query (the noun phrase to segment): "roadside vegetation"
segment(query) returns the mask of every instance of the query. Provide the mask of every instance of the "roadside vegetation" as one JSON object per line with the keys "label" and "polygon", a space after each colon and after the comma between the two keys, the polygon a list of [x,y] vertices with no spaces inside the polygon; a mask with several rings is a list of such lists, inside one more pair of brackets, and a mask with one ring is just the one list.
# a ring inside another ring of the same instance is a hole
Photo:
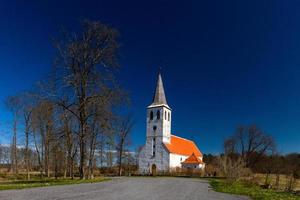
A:
{"label": "roadside vegetation", "polygon": [[300,200],[300,196],[289,192],[277,191],[268,189],[264,189],[254,184],[241,181],[237,181],[232,183],[225,182],[227,181],[223,179],[211,179],[210,183],[212,187],[215,191],[220,192],[239,195],[245,195],[250,197],[254,200]]}
{"label": "roadside vegetation", "polygon": [[20,189],[30,188],[37,187],[43,187],[61,185],[70,185],[74,184],[91,183],[96,183],[110,180],[111,179],[100,177],[96,177],[98,178],[90,179],[81,179],[77,178],[73,179],[67,179],[59,178],[61,179],[50,178],[46,178],[42,179],[38,178],[33,178],[30,180],[8,180],[1,182],[0,183],[0,190]]}
{"label": "roadside vegetation", "polygon": [[216,191],[250,196],[254,199],[300,199],[300,154],[294,153],[282,155],[277,152],[274,139],[258,128],[254,125],[251,126],[242,126],[238,128],[235,134],[224,141],[224,153],[216,156],[210,155],[205,155],[204,160],[206,163],[205,175],[211,177],[222,177],[225,179],[212,179],[211,184]]}

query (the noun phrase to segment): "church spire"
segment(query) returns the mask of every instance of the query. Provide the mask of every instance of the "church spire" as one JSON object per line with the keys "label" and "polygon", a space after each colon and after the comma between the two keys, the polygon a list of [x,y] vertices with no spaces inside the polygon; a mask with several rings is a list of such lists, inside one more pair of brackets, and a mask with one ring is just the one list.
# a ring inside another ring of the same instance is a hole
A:
{"label": "church spire", "polygon": [[159,71],[157,82],[156,89],[153,97],[153,101],[151,105],[151,106],[162,105],[166,105],[167,107],[167,102],[164,90],[163,83],[161,75],[161,74]]}

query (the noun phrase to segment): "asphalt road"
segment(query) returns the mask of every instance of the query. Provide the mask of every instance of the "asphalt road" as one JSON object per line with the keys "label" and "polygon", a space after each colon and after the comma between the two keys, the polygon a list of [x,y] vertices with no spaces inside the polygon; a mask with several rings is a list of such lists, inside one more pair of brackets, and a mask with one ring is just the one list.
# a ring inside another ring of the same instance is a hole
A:
{"label": "asphalt road", "polygon": [[250,198],[214,192],[209,188],[209,184],[204,180],[185,178],[156,178],[138,177],[136,178],[115,178],[111,181],[99,183],[62,186],[58,186],[38,188],[20,190],[0,191],[0,200],[245,200]]}

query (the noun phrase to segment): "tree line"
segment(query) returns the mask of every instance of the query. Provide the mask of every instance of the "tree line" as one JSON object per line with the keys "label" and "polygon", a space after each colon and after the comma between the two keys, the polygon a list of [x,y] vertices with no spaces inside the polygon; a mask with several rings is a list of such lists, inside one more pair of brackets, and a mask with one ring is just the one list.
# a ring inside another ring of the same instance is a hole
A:
{"label": "tree line", "polygon": [[[284,155],[279,153],[276,147],[276,144],[273,138],[255,125],[251,125],[249,126],[240,126],[235,133],[224,141],[224,153],[218,155],[204,154],[204,160],[206,163],[206,174],[209,176],[225,176],[229,183],[245,179],[246,178],[249,182],[249,177],[254,182],[256,181],[253,174],[264,174],[265,179],[262,187],[279,189],[280,181],[280,176],[286,175],[285,190],[292,191],[296,185],[296,180],[300,178],[300,154],[296,153],[292,153]],[[276,179],[274,185],[271,184],[270,175],[275,175]]]}
{"label": "tree line", "polygon": [[119,167],[119,174],[122,174],[122,164],[124,157],[133,155],[128,153],[129,136],[134,124],[132,116],[128,110],[130,99],[127,93],[121,88],[116,78],[116,74],[119,70],[118,58],[119,46],[118,38],[119,34],[117,30],[100,22],[83,21],[80,30],[75,32],[62,31],[59,37],[52,40],[57,53],[52,69],[44,80],[39,81],[33,89],[8,97],[4,103],[12,115],[12,140],[10,146],[0,146],[0,162],[9,164],[9,171],[17,175],[21,170],[26,172],[27,179],[30,179],[30,172],[38,170],[41,176],[50,177],[53,173],[55,177],[61,176],[74,178],[77,174],[81,179],[94,177],[94,170],[96,166],[112,166],[116,161]]}

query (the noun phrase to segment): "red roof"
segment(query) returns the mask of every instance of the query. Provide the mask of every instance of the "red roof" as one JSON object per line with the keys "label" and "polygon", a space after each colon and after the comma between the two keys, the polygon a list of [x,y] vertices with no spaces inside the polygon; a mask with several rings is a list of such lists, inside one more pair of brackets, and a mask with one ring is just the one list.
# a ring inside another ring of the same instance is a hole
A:
{"label": "red roof", "polygon": [[204,163],[197,157],[196,157],[194,153],[183,162],[181,163],[188,164],[199,164]]}
{"label": "red roof", "polygon": [[171,139],[170,143],[164,143],[164,144],[169,152],[172,153],[176,154],[189,156],[193,154],[198,157],[202,157],[202,154],[193,141],[182,138],[177,136],[171,135]]}

